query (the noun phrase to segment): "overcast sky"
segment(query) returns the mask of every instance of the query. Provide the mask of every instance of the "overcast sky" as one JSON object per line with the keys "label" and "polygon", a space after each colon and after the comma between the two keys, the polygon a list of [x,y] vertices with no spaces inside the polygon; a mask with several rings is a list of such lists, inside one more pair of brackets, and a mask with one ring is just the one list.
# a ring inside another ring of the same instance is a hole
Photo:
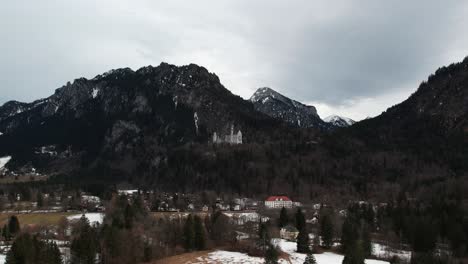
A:
{"label": "overcast sky", "polygon": [[247,99],[259,87],[268,86],[296,100],[315,105],[321,117],[334,113],[353,118],[357,120],[378,114],[390,106],[400,102],[414,92],[420,82],[440,66],[462,60],[468,53],[468,1],[374,1],[254,0],[225,0],[197,1],[82,0],[70,1],[56,0],[26,1],[3,1],[0,11],[0,104],[10,100],[29,101],[48,96],[68,81],[80,77],[89,78],[113,68],[130,67],[135,70],[146,65],[159,65],[161,61],[179,65],[194,63],[204,66],[219,76],[223,84],[234,93]]}

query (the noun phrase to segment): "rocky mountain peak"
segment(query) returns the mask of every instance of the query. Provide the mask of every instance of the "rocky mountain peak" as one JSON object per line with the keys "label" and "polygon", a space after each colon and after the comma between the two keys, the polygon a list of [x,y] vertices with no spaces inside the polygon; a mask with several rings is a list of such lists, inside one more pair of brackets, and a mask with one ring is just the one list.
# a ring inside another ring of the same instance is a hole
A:
{"label": "rocky mountain peak", "polygon": [[26,109],[27,109],[27,104],[25,103],[20,102],[16,101],[9,101],[4,104],[5,105],[0,106],[0,120],[3,120],[11,116],[13,116],[22,112]]}
{"label": "rocky mountain peak", "polygon": [[251,96],[250,101],[254,102],[258,102],[263,100],[272,98],[277,99],[287,100],[290,99],[286,97],[272,89],[268,87],[261,87],[263,88],[258,88],[255,93]]}
{"label": "rocky mountain peak", "polygon": [[260,103],[264,104],[271,100],[273,101],[280,102],[291,107],[292,108],[303,109],[307,109],[307,110],[310,114],[318,116],[317,113],[316,108],[313,106],[306,105],[297,101],[291,99],[268,87],[264,87],[257,89],[255,93],[251,96],[250,101],[254,102],[255,103]]}
{"label": "rocky mountain peak", "polygon": [[262,112],[271,117],[282,120],[295,126],[302,127],[328,128],[328,125],[320,119],[314,106],[310,106],[291,99],[268,87],[259,88],[251,97],[250,100],[254,105],[256,110]]}
{"label": "rocky mountain peak", "polygon": [[343,117],[336,115],[332,115],[322,119],[326,122],[336,127],[347,127],[352,125],[357,122],[347,117]]}

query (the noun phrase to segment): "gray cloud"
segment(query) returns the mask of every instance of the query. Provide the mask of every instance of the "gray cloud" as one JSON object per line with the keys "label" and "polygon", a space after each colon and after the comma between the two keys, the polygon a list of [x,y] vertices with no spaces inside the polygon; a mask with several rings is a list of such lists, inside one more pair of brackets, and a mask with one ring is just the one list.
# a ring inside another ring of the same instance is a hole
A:
{"label": "gray cloud", "polygon": [[463,59],[468,53],[468,37],[465,32],[468,21],[468,4],[464,1],[352,1],[340,0],[323,2],[306,0],[281,1],[277,0],[173,1],[84,0],[71,2],[55,0],[35,1],[18,0],[4,3],[0,12],[2,42],[0,42],[0,103],[13,99],[27,101],[50,95],[54,89],[77,77],[91,77],[112,68],[127,67],[137,68],[149,64],[156,65],[163,61],[176,64],[197,63],[218,74],[224,85],[236,94],[247,97],[259,86],[270,86],[295,99],[316,104],[321,115],[334,112],[358,119],[376,114],[403,99],[416,89],[418,84],[439,66]]}

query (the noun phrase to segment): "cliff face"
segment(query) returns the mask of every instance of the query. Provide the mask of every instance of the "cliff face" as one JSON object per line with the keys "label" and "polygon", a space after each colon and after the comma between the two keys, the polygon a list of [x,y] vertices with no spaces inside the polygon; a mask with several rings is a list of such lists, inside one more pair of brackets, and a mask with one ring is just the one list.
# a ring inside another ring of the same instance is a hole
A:
{"label": "cliff face", "polygon": [[259,88],[252,96],[250,100],[254,105],[256,110],[274,118],[284,121],[294,126],[301,127],[311,127],[323,129],[329,128],[329,125],[320,119],[314,106],[306,105],[291,99],[269,88],[265,87],[263,88]]}

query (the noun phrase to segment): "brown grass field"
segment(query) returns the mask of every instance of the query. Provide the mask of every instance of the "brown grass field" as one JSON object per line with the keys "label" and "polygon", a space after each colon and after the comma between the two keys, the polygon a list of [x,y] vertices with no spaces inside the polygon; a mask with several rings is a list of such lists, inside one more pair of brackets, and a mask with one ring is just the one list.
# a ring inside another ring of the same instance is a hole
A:
{"label": "brown grass field", "polygon": [[21,226],[30,225],[57,225],[62,217],[66,217],[77,213],[58,212],[60,213],[30,213],[24,214],[4,213],[0,213],[0,225],[2,226],[7,223],[8,219],[11,215],[16,215],[18,218]]}
{"label": "brown grass field", "polygon": [[197,257],[202,257],[206,256],[211,252],[213,251],[209,250],[207,251],[200,251],[182,254],[166,258],[158,260],[154,262],[151,262],[151,264],[185,264],[193,262],[196,262]]}
{"label": "brown grass field", "polygon": [[31,177],[30,175],[20,175],[16,177],[11,176],[5,177],[1,177],[0,180],[0,184],[5,184],[20,183],[29,182],[46,181],[49,177],[45,175],[35,176]]}

